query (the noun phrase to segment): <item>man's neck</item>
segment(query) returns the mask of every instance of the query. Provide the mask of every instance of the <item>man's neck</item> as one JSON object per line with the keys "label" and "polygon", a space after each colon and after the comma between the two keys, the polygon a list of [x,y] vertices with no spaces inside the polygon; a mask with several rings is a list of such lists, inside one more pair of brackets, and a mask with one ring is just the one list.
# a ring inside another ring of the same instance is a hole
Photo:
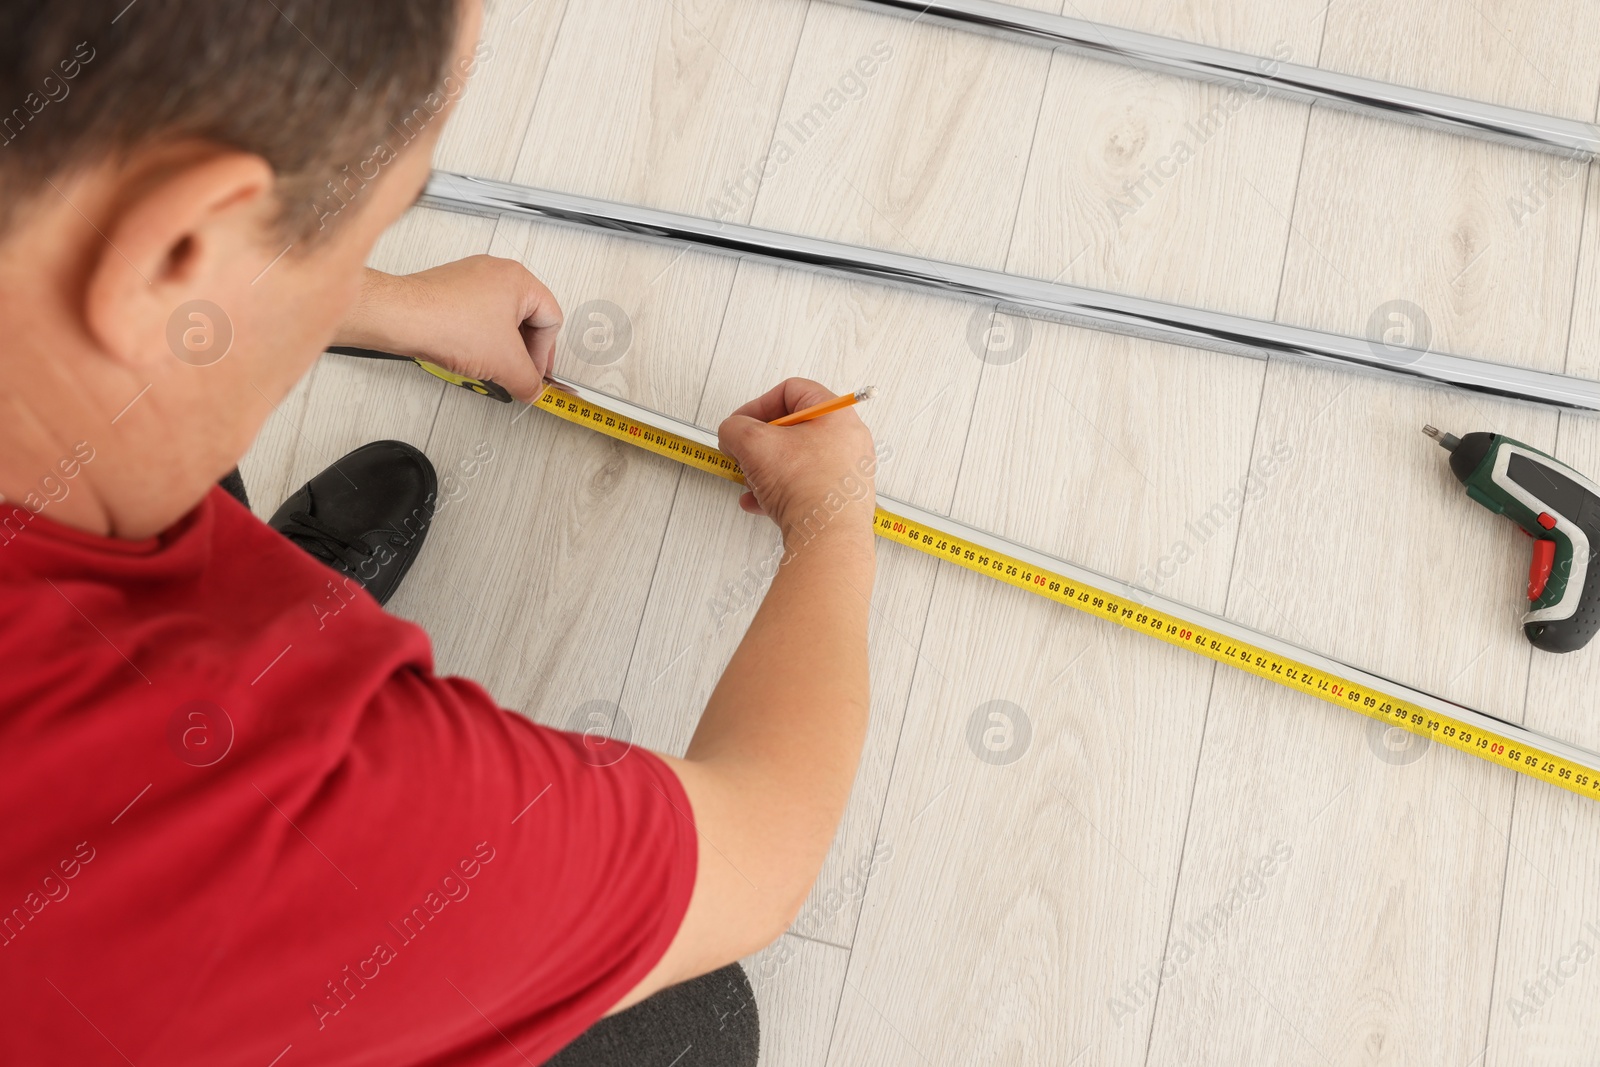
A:
{"label": "man's neck", "polygon": [[53,409],[39,409],[32,401],[31,391],[18,390],[19,383],[9,380],[16,365],[9,357],[0,376],[0,396],[4,397],[4,417],[0,419],[0,494],[8,508],[17,507],[70,527],[102,535],[112,534],[116,527],[112,512],[100,495],[92,470],[95,460],[105,458],[108,432],[98,448],[87,433],[75,434],[62,425],[61,415],[81,411],[81,403],[67,403]]}
{"label": "man's neck", "polygon": [[[197,501],[177,498],[184,461],[191,458],[167,439],[168,416],[162,413],[156,388],[144,391],[148,383],[98,357],[83,338],[49,328],[50,316],[23,312],[15,290],[0,302],[0,337],[8,340],[0,351],[0,494],[5,498],[0,512],[11,518],[13,507],[89,533],[138,541],[167,529]],[[171,455],[167,462],[150,462],[149,456]]]}

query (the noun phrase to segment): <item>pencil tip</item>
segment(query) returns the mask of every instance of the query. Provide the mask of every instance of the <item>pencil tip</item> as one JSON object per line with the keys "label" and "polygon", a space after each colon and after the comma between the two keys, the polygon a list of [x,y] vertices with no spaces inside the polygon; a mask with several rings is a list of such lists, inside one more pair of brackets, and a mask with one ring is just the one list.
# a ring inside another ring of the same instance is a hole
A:
{"label": "pencil tip", "polygon": [[856,396],[858,400],[868,400],[874,398],[878,392],[875,386],[867,386],[857,391]]}

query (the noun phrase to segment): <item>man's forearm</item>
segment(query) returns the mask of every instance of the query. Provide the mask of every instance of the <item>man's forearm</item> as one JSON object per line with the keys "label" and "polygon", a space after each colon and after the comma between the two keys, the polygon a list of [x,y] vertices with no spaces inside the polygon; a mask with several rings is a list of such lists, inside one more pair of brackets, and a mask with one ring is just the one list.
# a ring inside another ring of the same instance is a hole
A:
{"label": "man's forearm", "polygon": [[415,354],[410,350],[411,339],[406,334],[412,329],[404,314],[407,308],[405,279],[364,267],[361,293],[349,310],[335,335],[333,344],[374,349],[405,355]]}
{"label": "man's forearm", "polygon": [[712,694],[685,758],[728,778],[744,802],[773,809],[767,830],[786,834],[792,846],[771,879],[775,884],[792,883],[802,899],[815,877],[838,825],[857,768],[866,728],[869,699],[867,635],[875,563],[872,530],[848,509],[870,507],[870,500],[851,503],[817,536],[798,548],[779,569],[753,621]]}
{"label": "man's forearm", "polygon": [[870,434],[855,412],[839,411],[796,426],[774,427],[774,419],[837,397],[820,383],[793,377],[737,409],[718,426],[719,445],[739,462],[749,488],[739,505],[769,514],[784,532],[787,552],[752,622],[712,694],[684,758],[664,757],[685,792],[699,844],[695,886],[688,910],[665,956],[625,999],[626,1004],[670,984],[714,969],[768,945],[792,922],[814,883],[842,816],[865,738],[870,700],[867,641],[875,563],[872,524],[876,454]]}

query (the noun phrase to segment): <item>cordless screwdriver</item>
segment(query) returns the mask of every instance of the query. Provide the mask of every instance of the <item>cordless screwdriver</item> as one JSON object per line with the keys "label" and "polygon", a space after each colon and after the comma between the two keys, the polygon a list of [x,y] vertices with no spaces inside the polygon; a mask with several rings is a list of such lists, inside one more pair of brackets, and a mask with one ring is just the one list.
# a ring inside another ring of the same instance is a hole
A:
{"label": "cordless screwdriver", "polygon": [[1555,458],[1500,434],[1476,431],[1459,438],[1429,425],[1422,431],[1451,453],[1449,463],[1454,474],[1466,487],[1467,495],[1492,512],[1509,517],[1534,539],[1527,594],[1532,606],[1523,621],[1525,635],[1535,647],[1552,652],[1570,652],[1586,646],[1600,626],[1600,487]]}

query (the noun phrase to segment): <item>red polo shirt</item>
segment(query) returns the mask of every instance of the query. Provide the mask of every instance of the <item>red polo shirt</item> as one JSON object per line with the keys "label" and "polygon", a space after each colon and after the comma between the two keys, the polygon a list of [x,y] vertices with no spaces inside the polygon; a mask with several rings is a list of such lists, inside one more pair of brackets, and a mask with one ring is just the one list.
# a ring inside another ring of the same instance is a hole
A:
{"label": "red polo shirt", "polygon": [[87,535],[10,505],[0,506],[0,1005],[0,1062],[33,1065],[512,1064],[541,1063],[605,1012],[658,962],[681,923],[696,875],[696,839],[687,798],[672,771],[644,749],[597,754],[581,737],[544,728],[496,706],[477,684],[433,675],[429,640],[417,626],[390,615],[218,490],[162,537],[134,543]]}

